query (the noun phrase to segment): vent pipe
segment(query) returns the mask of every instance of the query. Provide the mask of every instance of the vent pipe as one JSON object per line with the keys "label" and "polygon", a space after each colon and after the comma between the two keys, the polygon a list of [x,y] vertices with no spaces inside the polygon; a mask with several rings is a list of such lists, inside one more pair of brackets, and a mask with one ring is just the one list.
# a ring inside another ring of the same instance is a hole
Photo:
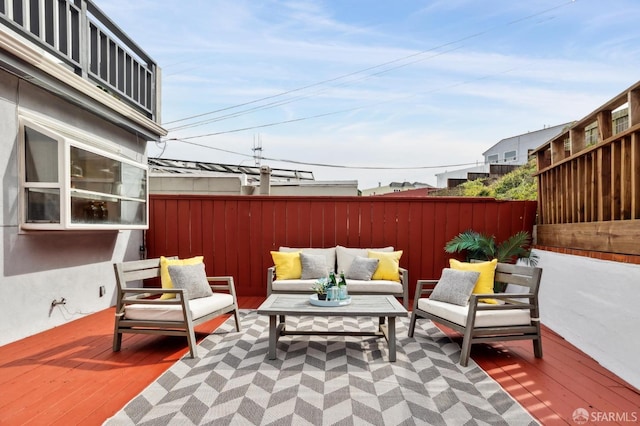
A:
{"label": "vent pipe", "polygon": [[270,195],[270,181],[271,171],[270,167],[266,166],[260,166],[260,186],[259,195]]}

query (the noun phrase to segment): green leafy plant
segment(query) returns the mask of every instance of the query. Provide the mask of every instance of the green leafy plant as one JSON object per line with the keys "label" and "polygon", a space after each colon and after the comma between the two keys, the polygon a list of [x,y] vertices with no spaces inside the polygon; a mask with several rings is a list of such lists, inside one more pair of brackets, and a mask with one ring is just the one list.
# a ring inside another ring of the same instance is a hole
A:
{"label": "green leafy plant", "polygon": [[323,295],[326,294],[326,290],[328,285],[328,279],[326,278],[320,278],[312,285],[311,289],[316,293],[319,295]]}
{"label": "green leafy plant", "polygon": [[[508,238],[499,244],[497,244],[494,237],[471,230],[467,230],[459,234],[451,240],[445,246],[446,253],[466,253],[466,261],[473,259],[482,260],[489,260],[496,259],[501,263],[515,263],[518,259],[522,259],[526,264],[533,266],[537,264],[537,257],[531,252],[530,245],[532,240],[530,234],[526,231],[521,231]],[[504,292],[504,284],[496,282],[494,286],[494,291],[499,292]]]}

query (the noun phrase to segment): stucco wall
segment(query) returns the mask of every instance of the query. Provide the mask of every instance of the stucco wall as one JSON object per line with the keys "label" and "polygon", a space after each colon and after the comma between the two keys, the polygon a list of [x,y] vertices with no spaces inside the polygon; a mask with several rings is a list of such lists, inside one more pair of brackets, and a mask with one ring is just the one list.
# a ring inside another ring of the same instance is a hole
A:
{"label": "stucco wall", "polygon": [[205,176],[183,175],[151,175],[149,179],[149,194],[191,194],[196,195],[209,194],[240,195],[243,183],[243,179],[239,176]]}
{"label": "stucco wall", "polygon": [[[142,231],[58,232],[38,232],[20,233],[18,226],[18,165],[17,150],[18,106],[30,109],[114,142],[121,146],[125,155],[141,162],[145,157],[146,142],[127,132],[33,85],[0,70],[0,198],[2,205],[0,216],[0,238],[2,242],[2,255],[0,259],[0,322],[2,329],[0,345],[8,343],[112,306],[115,299],[115,280],[112,263],[124,259],[138,258],[142,235]],[[66,298],[66,305],[51,308],[51,301]],[[98,288],[105,285],[106,294],[100,298]]]}
{"label": "stucco wall", "polygon": [[636,387],[640,389],[640,370],[637,359],[640,352],[640,271],[640,265],[635,265],[556,253],[547,251],[535,250],[540,259],[538,266],[543,268],[542,283],[540,289],[540,307],[542,323],[593,358],[603,366]]}

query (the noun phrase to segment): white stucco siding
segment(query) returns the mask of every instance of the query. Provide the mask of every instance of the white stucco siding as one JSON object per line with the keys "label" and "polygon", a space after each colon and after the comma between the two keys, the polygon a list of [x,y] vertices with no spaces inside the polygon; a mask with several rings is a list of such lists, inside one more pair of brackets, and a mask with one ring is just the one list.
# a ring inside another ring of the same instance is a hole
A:
{"label": "white stucco siding", "polygon": [[[145,162],[146,141],[72,104],[0,69],[0,199],[2,206],[0,213],[0,239],[2,243],[0,263],[0,346],[113,306],[115,299],[115,280],[113,262],[138,258],[143,231],[33,231],[20,234],[18,220],[19,192],[17,138],[19,107],[27,108],[109,141],[120,147],[123,155]],[[51,309],[51,301],[66,298],[66,304]],[[106,294],[101,297],[98,292],[101,285],[105,287]]]}
{"label": "white stucco siding", "polygon": [[538,266],[543,268],[542,282],[540,290],[540,307],[542,323],[557,333],[608,369],[634,386],[640,389],[640,371],[637,360],[640,349],[640,271],[640,265],[620,263],[539,250],[535,250],[540,259]]}

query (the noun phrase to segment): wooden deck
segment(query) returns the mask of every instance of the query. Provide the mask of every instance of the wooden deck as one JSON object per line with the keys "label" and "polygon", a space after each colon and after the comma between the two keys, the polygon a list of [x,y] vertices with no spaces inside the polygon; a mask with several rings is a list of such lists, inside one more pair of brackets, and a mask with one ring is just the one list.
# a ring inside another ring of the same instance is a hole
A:
{"label": "wooden deck", "polygon": [[[125,335],[121,353],[112,353],[113,313],[112,308],[34,336],[0,347],[0,425],[99,425],[120,409],[188,351],[185,338],[159,336]],[[566,424],[573,425],[572,414],[575,409],[584,408],[591,412],[617,413],[640,416],[640,392],[600,366],[593,360],[544,327],[543,332],[544,359],[534,359],[530,341],[490,345],[474,345],[470,356],[544,425]],[[264,298],[242,297],[238,299],[241,308],[257,308]],[[198,327],[199,339],[217,327],[223,320],[217,319]]]}

